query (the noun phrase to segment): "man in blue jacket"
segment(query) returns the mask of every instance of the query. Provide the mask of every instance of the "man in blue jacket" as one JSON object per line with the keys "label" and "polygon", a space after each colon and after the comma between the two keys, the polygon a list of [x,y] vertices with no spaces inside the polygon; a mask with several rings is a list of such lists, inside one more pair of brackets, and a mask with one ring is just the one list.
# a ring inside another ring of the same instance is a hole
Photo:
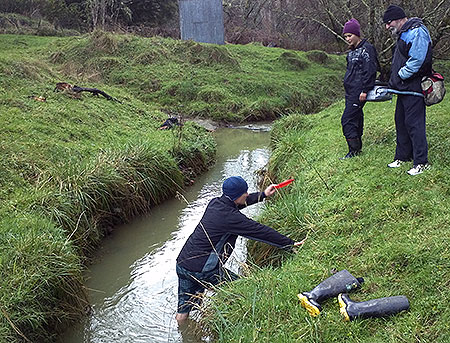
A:
{"label": "man in blue jacket", "polygon": [[363,120],[363,110],[366,100],[368,91],[372,89],[375,84],[376,74],[379,69],[379,64],[375,48],[365,39],[361,39],[360,24],[356,19],[353,18],[344,24],[343,34],[350,50],[347,56],[347,66],[346,73],[344,77],[345,99],[345,108],[341,118],[342,129],[348,145],[349,151],[342,159],[352,158],[360,153],[362,148]]}
{"label": "man in blue jacket", "polygon": [[382,16],[385,26],[398,40],[393,54],[389,87],[398,91],[395,115],[395,122],[397,138],[394,161],[387,165],[391,168],[400,167],[404,162],[413,160],[413,168],[407,171],[409,175],[418,175],[430,167],[428,160],[428,149],[425,125],[425,104],[422,95],[421,82],[422,76],[431,74],[432,62],[432,50],[430,34],[420,18],[407,18],[403,9],[395,5],[390,5]]}
{"label": "man in blue jacket", "polygon": [[178,294],[178,312],[175,319],[180,323],[187,319],[195,301],[195,296],[203,292],[207,286],[214,285],[227,278],[224,274],[224,265],[233,250],[237,237],[240,236],[267,243],[282,249],[291,250],[293,246],[301,245],[304,241],[297,243],[273,229],[250,219],[239,211],[243,208],[261,201],[267,197],[273,195],[276,191],[275,185],[271,185],[262,192],[247,194],[248,186],[245,180],[239,176],[234,176],[225,180],[222,186],[223,193],[221,197],[215,198],[210,201],[201,220],[186,242],[177,259],[176,269],[179,281]]}

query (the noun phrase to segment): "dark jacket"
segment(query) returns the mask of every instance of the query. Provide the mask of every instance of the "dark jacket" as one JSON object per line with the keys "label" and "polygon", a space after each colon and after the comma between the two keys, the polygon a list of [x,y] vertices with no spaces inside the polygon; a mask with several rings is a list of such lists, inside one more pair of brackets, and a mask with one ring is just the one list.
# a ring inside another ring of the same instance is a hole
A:
{"label": "dark jacket", "polygon": [[[210,201],[200,222],[188,239],[181,251],[177,259],[177,263],[184,268],[193,272],[205,272],[220,268],[218,263],[224,264],[233,250],[238,235],[251,239],[267,243],[280,248],[290,249],[295,242],[291,239],[279,233],[275,230],[250,219],[238,210],[246,206],[238,206],[229,198],[223,195],[221,197],[215,198]],[[247,199],[247,205],[251,205],[263,200],[265,197],[264,193],[251,193]]]}
{"label": "dark jacket", "polygon": [[366,39],[363,39],[357,47],[349,52],[347,56],[347,69],[344,78],[344,86],[346,93],[346,97],[353,99],[358,99],[361,92],[365,92],[365,93],[374,88],[377,71],[380,69],[376,50]]}
{"label": "dark jacket", "polygon": [[396,90],[403,91],[411,91],[421,93],[421,78],[425,75],[431,74],[432,62],[432,52],[431,39],[428,31],[420,18],[410,18],[403,26],[400,31],[396,46],[394,50],[391,68],[391,74],[389,82],[389,87]]}

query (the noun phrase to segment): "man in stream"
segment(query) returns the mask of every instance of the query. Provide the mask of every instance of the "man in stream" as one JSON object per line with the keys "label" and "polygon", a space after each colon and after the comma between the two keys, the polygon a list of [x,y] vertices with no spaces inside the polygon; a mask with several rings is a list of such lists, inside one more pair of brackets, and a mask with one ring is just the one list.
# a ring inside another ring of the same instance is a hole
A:
{"label": "man in stream", "polygon": [[184,245],[177,259],[176,269],[179,281],[178,294],[178,311],[176,318],[179,323],[185,322],[198,297],[208,286],[217,284],[223,280],[233,280],[233,274],[224,269],[224,265],[234,248],[237,237],[241,236],[266,243],[285,250],[292,250],[294,246],[300,246],[304,241],[296,242],[273,229],[250,219],[243,214],[239,210],[261,201],[267,197],[273,195],[276,191],[275,185],[268,186],[264,192],[247,193],[248,186],[245,180],[239,176],[233,176],[224,181],[222,186],[223,196],[212,199],[209,203],[201,220]]}

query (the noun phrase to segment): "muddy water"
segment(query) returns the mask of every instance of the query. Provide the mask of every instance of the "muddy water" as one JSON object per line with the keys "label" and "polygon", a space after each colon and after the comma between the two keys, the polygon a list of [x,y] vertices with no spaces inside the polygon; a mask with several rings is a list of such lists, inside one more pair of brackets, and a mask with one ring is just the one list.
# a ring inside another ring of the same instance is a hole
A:
{"label": "muddy water", "polygon": [[[268,145],[269,137],[267,126],[261,125],[231,129],[219,129],[215,134],[218,143],[217,162],[209,172],[197,179],[195,185],[186,190],[182,197],[168,201],[152,209],[148,215],[122,227],[116,229],[107,239],[100,250],[95,263],[89,267],[87,285],[92,306],[92,313],[84,322],[65,333],[59,342],[68,343],[146,343],[173,342],[196,343],[203,342],[187,329],[181,333],[174,318],[177,304],[177,277],[175,271],[175,260],[184,243],[199,221],[208,203],[212,198],[221,195],[221,184],[225,178],[235,175],[241,175],[247,180],[250,192],[258,190],[256,186],[257,178],[255,172],[265,166],[269,157]],[[245,241],[241,239],[237,241],[235,257],[229,268],[238,273],[240,262],[245,260]],[[243,211],[247,216],[254,217],[261,209],[262,204],[256,204]]]}

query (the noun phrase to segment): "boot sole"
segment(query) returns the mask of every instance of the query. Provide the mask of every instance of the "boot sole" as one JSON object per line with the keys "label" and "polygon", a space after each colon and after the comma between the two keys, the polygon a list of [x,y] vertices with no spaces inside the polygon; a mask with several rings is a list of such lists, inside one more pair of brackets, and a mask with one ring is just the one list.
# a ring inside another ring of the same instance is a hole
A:
{"label": "boot sole", "polygon": [[342,294],[339,294],[338,297],[338,301],[340,308],[340,314],[344,317],[344,321],[350,321],[350,318],[346,310],[347,305],[342,298]]}
{"label": "boot sole", "polygon": [[301,303],[301,306],[305,308],[309,313],[311,316],[316,317],[320,314],[320,309],[314,305],[310,303],[307,297],[300,293],[296,295],[299,299]]}

